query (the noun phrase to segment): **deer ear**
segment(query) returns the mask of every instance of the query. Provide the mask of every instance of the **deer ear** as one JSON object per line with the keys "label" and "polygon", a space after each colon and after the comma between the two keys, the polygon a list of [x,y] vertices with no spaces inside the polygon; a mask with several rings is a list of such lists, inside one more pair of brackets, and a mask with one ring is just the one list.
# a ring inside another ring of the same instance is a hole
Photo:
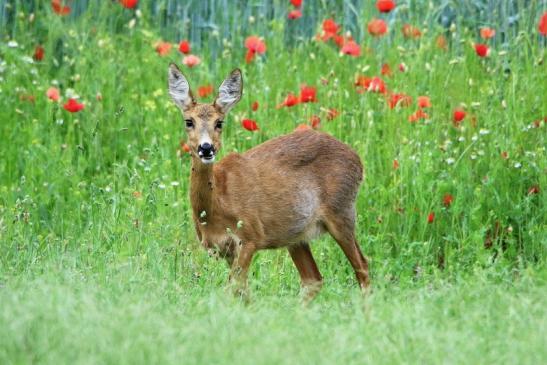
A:
{"label": "deer ear", "polygon": [[215,101],[215,105],[221,113],[226,114],[240,99],[242,95],[242,89],[243,85],[242,74],[240,69],[234,69],[230,74],[222,83],[219,88],[219,93]]}
{"label": "deer ear", "polygon": [[169,93],[175,104],[184,111],[188,110],[195,102],[190,89],[189,83],[180,70],[174,63],[170,63],[168,73]]}

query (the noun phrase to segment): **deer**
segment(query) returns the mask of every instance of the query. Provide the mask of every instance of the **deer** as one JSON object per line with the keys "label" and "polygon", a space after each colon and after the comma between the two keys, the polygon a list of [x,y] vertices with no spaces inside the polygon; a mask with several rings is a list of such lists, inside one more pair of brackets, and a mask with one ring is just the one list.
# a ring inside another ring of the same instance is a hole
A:
{"label": "deer", "polygon": [[352,266],[361,290],[366,291],[370,284],[367,258],[363,256],[356,239],[356,197],[364,175],[360,157],[353,149],[328,134],[313,130],[300,130],[269,140],[242,153],[229,153],[216,163],[216,157],[222,145],[221,137],[227,113],[242,98],[243,80],[241,69],[234,69],[222,83],[213,104],[196,102],[187,80],[176,64],[170,63],[168,70],[168,86],[171,99],[182,113],[185,125],[186,142],[190,149],[191,165],[189,195],[197,238],[207,250],[225,258],[230,268],[229,283],[235,283],[240,293],[246,293],[249,267],[256,251],[267,249],[286,248],[300,276],[302,293],[309,300],[313,299],[322,287],[323,279],[310,249],[310,241],[327,231],[339,245]]}

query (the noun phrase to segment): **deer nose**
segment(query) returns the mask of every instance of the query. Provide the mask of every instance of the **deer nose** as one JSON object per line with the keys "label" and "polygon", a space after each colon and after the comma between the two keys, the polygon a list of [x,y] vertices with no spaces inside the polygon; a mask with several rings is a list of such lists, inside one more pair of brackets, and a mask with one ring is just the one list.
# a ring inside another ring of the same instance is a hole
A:
{"label": "deer nose", "polygon": [[214,154],[214,150],[213,145],[207,142],[203,142],[205,143],[200,144],[198,148],[198,153],[204,157],[210,157]]}

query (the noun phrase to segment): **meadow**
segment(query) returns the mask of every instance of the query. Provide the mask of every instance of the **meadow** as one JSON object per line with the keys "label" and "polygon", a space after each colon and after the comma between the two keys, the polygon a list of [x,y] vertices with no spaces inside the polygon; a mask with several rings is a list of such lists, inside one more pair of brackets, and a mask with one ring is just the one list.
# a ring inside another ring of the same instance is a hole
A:
{"label": "meadow", "polygon": [[[252,364],[473,363],[540,364],[547,358],[547,269],[545,265],[547,237],[546,185],[547,71],[545,56],[547,21],[545,1],[515,1],[518,22],[453,5],[454,13],[438,10],[432,2],[397,1],[393,10],[387,1],[372,1],[354,9],[342,1],[273,1],[267,17],[261,15],[263,1],[252,1],[238,26],[234,13],[242,4],[226,7],[230,24],[196,27],[190,6],[184,10],[188,20],[161,25],[156,15],[176,8],[173,1],[1,1],[0,60],[0,364],[114,364],[229,363]],[[311,246],[326,284],[314,302],[304,306],[299,299],[299,277],[285,249],[259,252],[250,269],[250,302],[242,301],[226,289],[229,270],[224,262],[208,255],[196,238],[188,197],[190,158],[185,147],[183,119],[167,93],[167,66],[177,62],[201,101],[213,101],[220,82],[235,67],[242,68],[244,83],[243,98],[226,120],[220,157],[231,151],[244,151],[271,138],[299,129],[314,128],[332,135],[356,149],[367,172],[357,199],[358,241],[371,266],[372,293],[363,298],[347,259],[333,240],[326,235]],[[452,15],[449,25],[435,19],[444,13]]]}

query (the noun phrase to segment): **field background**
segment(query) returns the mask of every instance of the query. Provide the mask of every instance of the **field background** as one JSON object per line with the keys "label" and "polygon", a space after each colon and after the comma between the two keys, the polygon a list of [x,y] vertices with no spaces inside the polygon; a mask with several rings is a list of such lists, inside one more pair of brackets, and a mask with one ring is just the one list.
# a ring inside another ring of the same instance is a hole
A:
{"label": "field background", "polygon": [[[373,1],[304,1],[302,19],[287,20],[290,1],[140,1],[136,9],[125,9],[116,1],[71,1],[72,14],[62,17],[53,12],[49,1],[0,1],[0,364],[59,363],[236,363],[247,364],[308,363],[475,363],[540,364],[547,358],[546,267],[547,222],[546,199],[547,174],[546,141],[547,93],[546,38],[538,33],[538,23],[547,1],[398,1],[395,12],[380,15]],[[190,158],[180,149],[185,137],[179,112],[169,99],[166,87],[167,63],[182,63],[177,42],[187,38],[202,64],[192,68],[181,66],[192,86],[218,85],[233,67],[242,67],[245,85],[243,99],[226,120],[223,153],[244,150],[293,129],[315,115],[321,117],[320,129],[351,145],[361,155],[367,174],[358,198],[358,241],[371,263],[373,295],[362,299],[349,264],[333,240],[326,236],[311,245],[326,285],[311,306],[300,305],[298,273],[284,250],[258,253],[250,273],[251,303],[242,303],[225,290],[228,267],[206,254],[195,238],[188,198]],[[336,45],[313,40],[325,18],[332,18],[361,45],[361,57],[341,56]],[[358,75],[381,76],[390,90],[413,97],[412,105],[389,108],[382,94],[357,91],[353,83]],[[317,102],[276,109],[289,92],[298,93],[302,84],[317,87]],[[246,65],[244,39],[252,34],[265,38],[267,52]],[[411,124],[407,118],[417,110],[416,97],[425,95],[432,99],[427,118]],[[381,38],[369,36],[366,24],[374,17],[385,19],[390,30]],[[69,96],[77,96],[86,109],[73,115],[62,108]],[[408,22],[423,32],[419,39],[405,39],[400,28]],[[155,52],[155,43],[161,40],[173,43],[172,51],[163,58]],[[492,48],[489,58],[478,58],[472,44],[484,42]],[[61,90],[61,100],[53,103],[44,95],[51,85]],[[497,29],[494,39],[480,40],[479,28],[486,26]],[[255,120],[261,129],[251,133],[240,126],[245,117]],[[468,115],[457,127],[453,122],[453,110],[463,108]],[[44,46],[44,60],[32,60],[36,45]],[[385,62],[392,68],[392,76],[379,75]],[[447,41],[447,50],[440,49],[436,41],[441,34]],[[340,114],[329,122],[328,110],[336,109]],[[449,206],[442,203],[447,193],[454,198]],[[399,72],[398,64],[405,63],[407,72]]]}

